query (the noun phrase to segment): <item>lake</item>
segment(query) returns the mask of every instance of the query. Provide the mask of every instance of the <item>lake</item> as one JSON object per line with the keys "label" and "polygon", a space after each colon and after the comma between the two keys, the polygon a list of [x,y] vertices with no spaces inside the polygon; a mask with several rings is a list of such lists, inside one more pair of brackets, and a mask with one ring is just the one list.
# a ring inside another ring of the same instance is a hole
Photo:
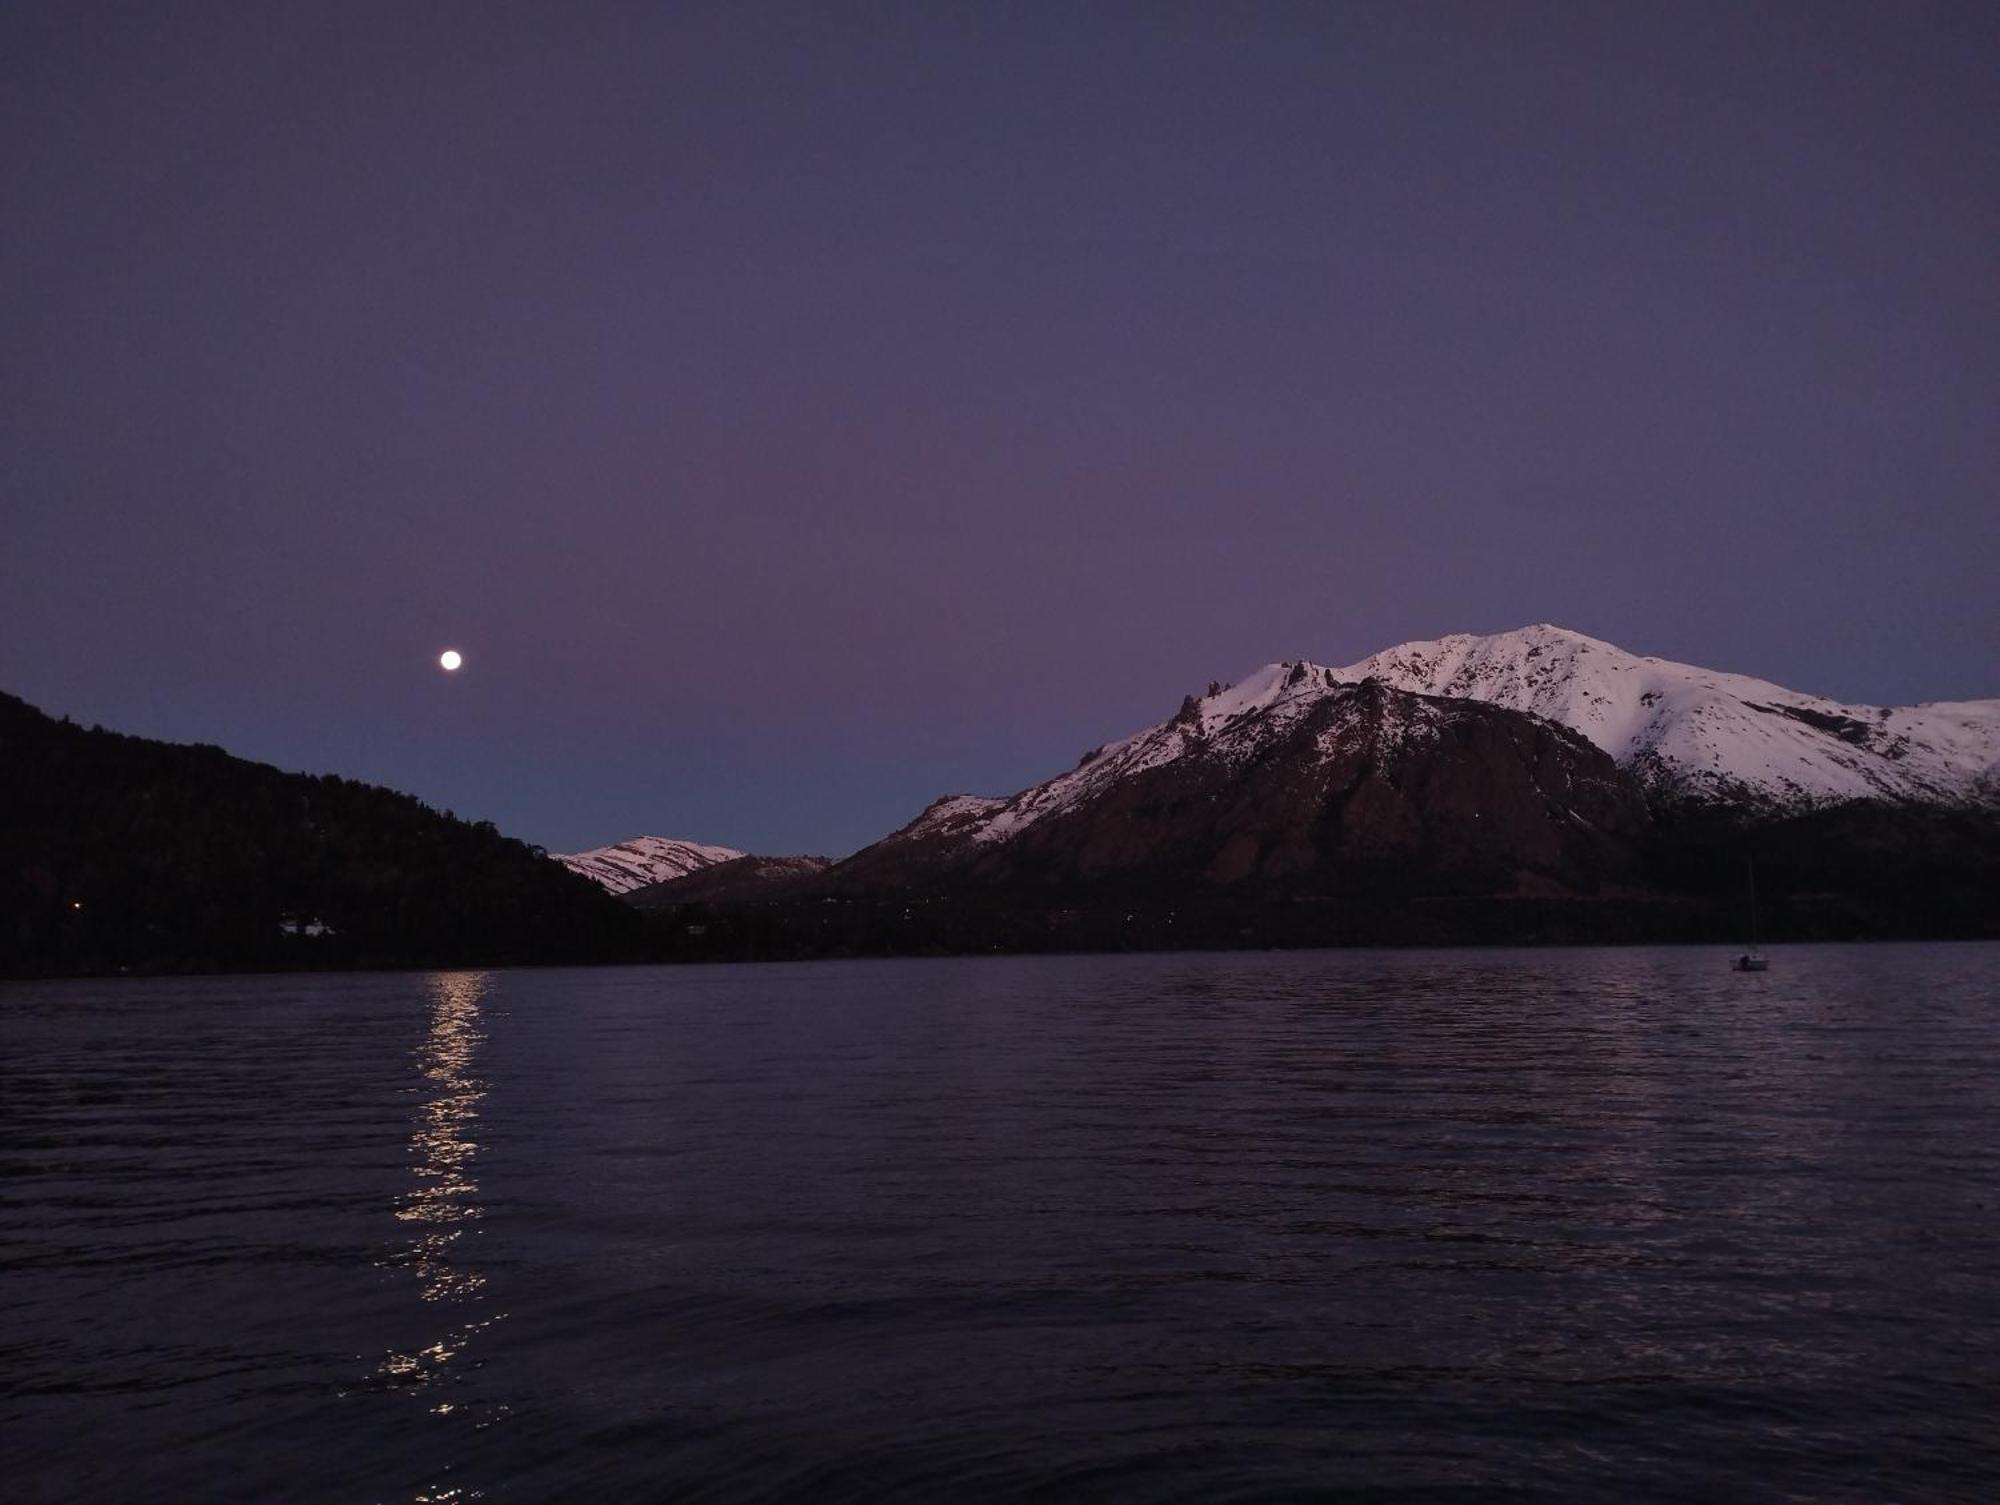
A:
{"label": "lake", "polygon": [[1734,975],[1711,949],[1277,953],[17,983],[0,988],[0,1491],[18,1501],[1049,1500],[2000,1500],[2000,946],[1779,947],[1767,975]]}

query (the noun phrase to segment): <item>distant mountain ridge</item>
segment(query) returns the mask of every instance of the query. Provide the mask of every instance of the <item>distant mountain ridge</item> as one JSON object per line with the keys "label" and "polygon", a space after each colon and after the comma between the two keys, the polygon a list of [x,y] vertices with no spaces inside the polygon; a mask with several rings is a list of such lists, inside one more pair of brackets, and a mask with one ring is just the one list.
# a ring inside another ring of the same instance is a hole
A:
{"label": "distant mountain ridge", "polygon": [[747,854],[733,848],[654,836],[642,836],[612,845],[575,854],[551,854],[552,858],[572,871],[596,882],[610,894],[622,895],[654,884],[674,880],[715,865],[743,858]]}
{"label": "distant mountain ridge", "polygon": [[2000,699],[1886,708],[1844,704],[1748,677],[1635,655],[1579,632],[1546,625],[1403,644],[1341,668],[1287,660],[1185,699],[1175,713],[1010,796],[950,795],[847,859],[753,856],[719,845],[648,836],[555,858],[389,791],[60,722],[0,694],[0,973],[526,962],[1054,949],[1545,940],[1712,940],[1739,927],[1747,859],[1777,936],[2000,936]]}

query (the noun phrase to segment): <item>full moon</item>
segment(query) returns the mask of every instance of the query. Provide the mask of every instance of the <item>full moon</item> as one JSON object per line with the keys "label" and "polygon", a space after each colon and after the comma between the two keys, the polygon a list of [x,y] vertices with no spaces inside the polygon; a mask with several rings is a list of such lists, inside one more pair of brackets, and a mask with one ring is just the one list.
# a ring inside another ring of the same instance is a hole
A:
{"label": "full moon", "polygon": [[441,668],[448,672],[458,670],[463,662],[462,656],[456,649],[447,649],[440,656],[438,661]]}

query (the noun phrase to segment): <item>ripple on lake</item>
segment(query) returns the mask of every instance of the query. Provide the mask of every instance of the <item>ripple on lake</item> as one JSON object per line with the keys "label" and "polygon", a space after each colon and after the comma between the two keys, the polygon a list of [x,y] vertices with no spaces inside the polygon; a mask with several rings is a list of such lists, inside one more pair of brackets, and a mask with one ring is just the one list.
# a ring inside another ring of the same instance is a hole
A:
{"label": "ripple on lake", "polygon": [[1991,1398],[2000,1392],[2000,947],[1793,948],[1750,977],[1705,950],[1271,954],[138,981],[0,987],[0,1462],[12,1499],[557,1499],[1263,1498],[1337,1490],[1662,1500],[1721,1494],[1863,1500],[2000,1498]]}

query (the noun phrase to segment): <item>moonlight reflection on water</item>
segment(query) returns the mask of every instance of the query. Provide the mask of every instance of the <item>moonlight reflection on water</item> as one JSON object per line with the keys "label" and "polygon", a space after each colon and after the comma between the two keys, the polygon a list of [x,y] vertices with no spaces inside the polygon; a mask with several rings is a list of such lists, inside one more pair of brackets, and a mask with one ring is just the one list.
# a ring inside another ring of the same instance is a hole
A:
{"label": "moonlight reflection on water", "polygon": [[[466,1263],[461,1245],[470,1224],[481,1218],[475,1162],[480,1148],[474,1136],[486,1084],[473,1071],[474,1059],[484,1036],[480,1028],[480,1003],[491,981],[487,973],[440,973],[431,979],[431,1023],[420,1052],[422,1074],[421,1099],[413,1118],[409,1154],[416,1186],[399,1197],[393,1215],[415,1235],[408,1248],[386,1263],[413,1272],[426,1302],[443,1304],[467,1317],[416,1351],[388,1353],[376,1374],[394,1385],[429,1385],[464,1349],[472,1337],[496,1320],[482,1312],[479,1299],[487,1277]],[[431,1409],[447,1415],[455,1408],[441,1399]]]}

